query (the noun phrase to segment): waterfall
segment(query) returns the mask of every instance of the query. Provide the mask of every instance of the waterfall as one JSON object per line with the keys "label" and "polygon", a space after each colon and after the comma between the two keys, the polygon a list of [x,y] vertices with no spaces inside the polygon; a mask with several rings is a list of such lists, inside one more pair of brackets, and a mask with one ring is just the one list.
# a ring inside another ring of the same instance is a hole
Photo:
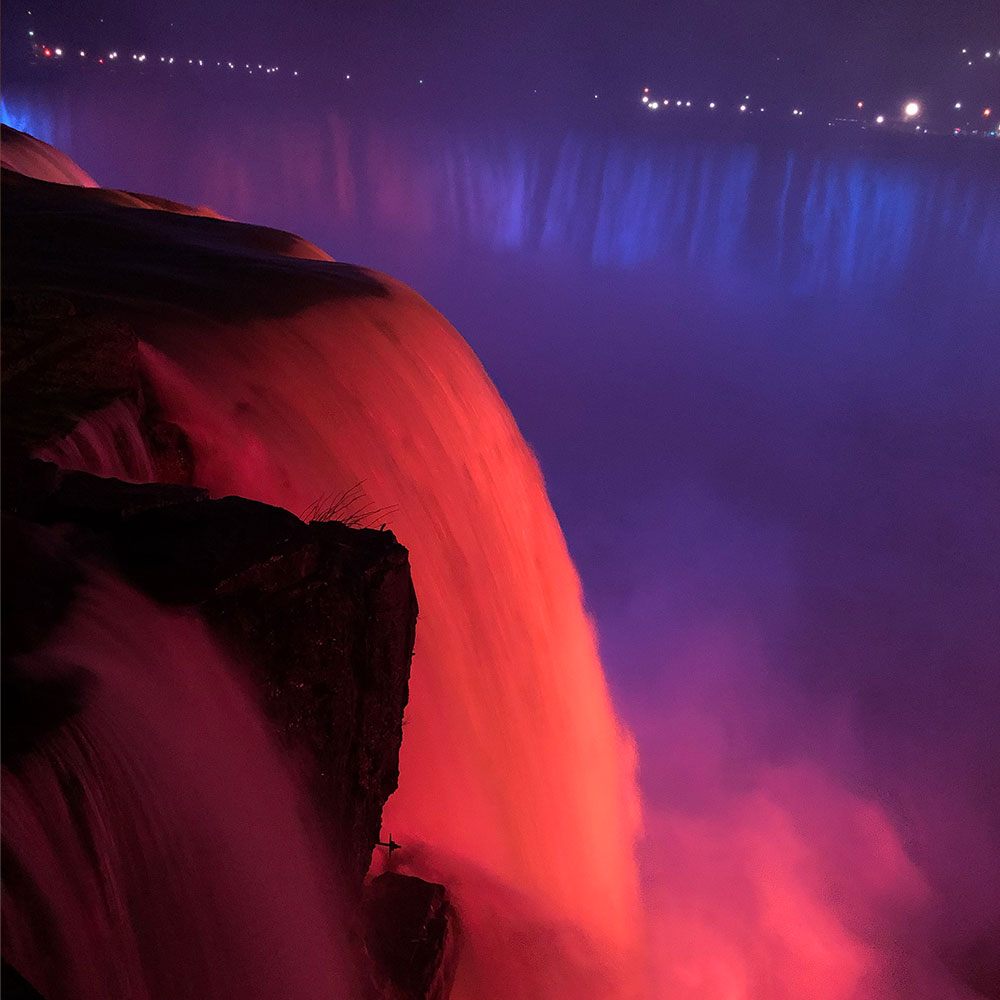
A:
{"label": "waterfall", "polygon": [[320,1000],[353,996],[336,897],[309,812],[265,728],[262,716],[227,659],[197,617],[165,611],[110,575],[92,570],[67,619],[40,649],[17,658],[16,669],[27,685],[72,686],[79,690],[80,709],[33,749],[8,762],[4,770],[4,957],[50,1000],[134,1000],[270,998],[281,996]]}
{"label": "waterfall", "polygon": [[[456,897],[463,928],[500,933],[486,915],[497,899],[516,900],[532,926],[553,929],[548,941],[572,981],[592,984],[576,996],[625,996],[629,954],[637,947],[639,918],[633,844],[639,818],[631,740],[615,718],[577,578],[535,460],[474,354],[445,320],[409,289],[385,278],[387,297],[331,301],[279,322],[204,329],[198,337],[163,326],[141,347],[142,364],[166,416],[184,429],[196,458],[195,480],[217,495],[237,493],[302,512],[324,497],[358,485],[372,508],[391,508],[387,524],[408,547],[421,609],[400,764],[400,786],[386,807],[384,826],[404,847],[399,860],[417,875],[457,874]],[[502,942],[472,941],[459,972],[459,996],[561,998],[567,979],[552,974],[553,961],[524,963],[510,938]]]}

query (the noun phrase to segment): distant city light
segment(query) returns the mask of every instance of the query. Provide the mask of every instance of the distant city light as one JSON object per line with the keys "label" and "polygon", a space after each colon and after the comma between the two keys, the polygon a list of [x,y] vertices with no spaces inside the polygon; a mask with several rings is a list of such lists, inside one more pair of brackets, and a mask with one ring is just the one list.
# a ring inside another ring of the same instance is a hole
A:
{"label": "distant city light", "polygon": [[961,109],[962,105],[961,102],[956,102],[954,106],[955,109]]}
{"label": "distant city light", "polygon": [[716,106],[715,102],[714,101],[709,103],[709,107],[710,109],[714,109]]}
{"label": "distant city light", "polygon": [[991,56],[991,52],[987,51],[985,54],[985,58],[990,58]]}
{"label": "distant city light", "polygon": [[84,50],[81,50],[79,54],[81,58],[84,58],[86,54]]}
{"label": "distant city light", "polygon": [[863,108],[864,104],[863,101],[858,101],[857,104],[857,108],[859,109]]}
{"label": "distant city light", "polygon": [[691,107],[691,101],[684,102],[686,107]]}
{"label": "distant city light", "polygon": [[741,104],[739,108],[740,112],[744,112],[747,110],[747,106],[745,104]]}
{"label": "distant city light", "polygon": [[63,50],[60,48],[56,48],[54,51],[56,56],[58,57],[63,55]]}
{"label": "distant city light", "polygon": [[649,98],[648,96],[644,94],[641,100],[644,104],[649,102]]}
{"label": "distant city light", "polygon": [[989,117],[991,113],[991,109],[992,108],[988,107],[984,109],[983,114],[984,117]]}
{"label": "distant city light", "polygon": [[682,105],[682,101],[681,100],[677,100],[676,102],[676,106],[680,107]]}
{"label": "distant city light", "polygon": [[653,110],[657,110],[659,107],[659,103],[655,101],[649,103],[648,107]]}
{"label": "distant city light", "polygon": [[883,124],[885,120],[884,116],[882,115],[878,115],[875,120],[876,124]]}
{"label": "distant city light", "polygon": [[904,108],[904,114],[908,117],[916,117],[920,112],[920,107],[918,103],[914,101],[909,101]]}

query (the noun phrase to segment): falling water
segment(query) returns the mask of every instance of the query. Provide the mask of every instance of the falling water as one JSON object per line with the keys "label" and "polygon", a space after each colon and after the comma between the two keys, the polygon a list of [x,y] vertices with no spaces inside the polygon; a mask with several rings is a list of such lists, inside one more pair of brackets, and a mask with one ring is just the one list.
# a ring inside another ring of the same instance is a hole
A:
{"label": "falling water", "polygon": [[148,483],[155,479],[154,463],[147,443],[138,424],[138,415],[135,406],[119,398],[101,409],[88,414],[79,420],[69,434],[48,443],[34,453],[35,458],[53,463],[64,469],[88,472],[97,476],[114,478],[129,482]]}
{"label": "falling water", "polygon": [[[554,929],[549,945],[567,967],[601,967],[601,976],[575,975],[601,997],[620,995],[627,987],[623,958],[637,945],[638,919],[633,844],[638,819],[631,744],[615,719],[573,567],[534,458],[474,355],[450,326],[412,291],[385,278],[388,297],[326,303],[279,323],[258,322],[241,329],[218,326],[193,338],[185,330],[162,328],[142,350],[143,365],[166,415],[185,429],[196,457],[195,479],[218,495],[237,493],[304,512],[319,497],[359,484],[373,507],[394,509],[389,525],[408,546],[421,609],[397,791],[387,806],[384,825],[404,845],[423,844],[437,871],[478,871],[455,887],[464,928],[489,930],[487,893],[474,889],[489,883],[506,899],[521,899],[535,926]],[[479,997],[563,997],[547,963],[522,963],[510,940],[492,950],[479,940],[480,967],[458,973]],[[493,961],[503,951],[508,975]],[[416,850],[410,869],[422,873]]]}
{"label": "falling water", "polygon": [[238,681],[235,670],[196,618],[162,610],[115,578],[95,571],[77,596],[69,617],[41,650],[19,657],[15,667],[29,685],[76,685],[82,693],[80,711],[4,770],[4,957],[50,1000],[134,1000],[270,998],[281,996],[320,1000],[353,996],[335,904],[337,894],[327,875],[313,824],[251,698]]}
{"label": "falling water", "polygon": [[[378,260],[439,252],[451,283],[469,282],[466,270],[448,271],[448,253],[517,254],[532,268],[546,256],[571,258],[588,283],[607,279],[616,331],[632,317],[622,271],[659,285],[687,268],[720,298],[729,291],[804,303],[801,323],[779,316],[776,346],[741,317],[730,340],[694,324],[705,365],[635,397],[665,410],[663,456],[704,453],[705,463],[664,463],[656,475],[762,473],[742,500],[763,520],[708,544],[703,537],[663,568],[664,537],[684,534],[683,508],[623,499],[613,558],[654,583],[635,611],[635,660],[686,681],[643,690],[630,714],[644,749],[646,914],[655,997],[935,1000],[990,995],[988,984],[996,935],[987,942],[979,915],[967,930],[914,857],[946,856],[968,884],[990,882],[993,837],[977,834],[973,815],[926,788],[901,810],[890,781],[860,781],[841,758],[868,752],[890,777],[916,738],[890,732],[921,656],[892,638],[884,648],[905,677],[892,689],[884,742],[854,750],[828,705],[793,698],[761,662],[760,639],[728,592],[693,653],[642,634],[654,620],[667,632],[686,614],[668,599],[715,552],[727,578],[752,563],[799,582],[769,530],[787,527],[830,546],[805,553],[817,581],[855,593],[853,572],[868,566],[830,527],[849,508],[882,541],[885,525],[930,496],[922,480],[952,468],[907,428],[934,427],[928,442],[977,450],[996,410],[979,399],[993,366],[980,313],[996,287],[997,185],[941,163],[735,147],[654,147],[632,142],[468,143],[451,133],[405,134],[327,114],[322,123],[238,121],[223,135],[207,120],[180,134],[163,118],[146,128],[148,111],[81,114],[74,134],[81,150],[115,150],[111,137],[151,133],[163,155],[139,159],[135,188],[187,182],[166,193],[309,232],[340,256],[355,256],[350,240],[381,248]],[[387,281],[390,297],[319,305],[282,322],[157,326],[143,347],[144,369],[171,418],[188,432],[198,463],[196,478],[218,494],[244,493],[300,511],[357,485],[410,549],[421,610],[398,793],[386,809],[386,829],[406,845],[399,864],[454,888],[466,931],[462,997],[609,997],[632,986],[619,970],[639,938],[631,839],[637,824],[630,745],[615,725],[571,566],[535,463],[473,356],[445,322],[412,294]],[[959,571],[973,590],[909,599],[915,620],[934,608],[957,621],[947,636],[983,641],[974,616],[993,576],[967,558]],[[531,317],[526,329],[564,360],[580,331],[544,328],[550,299],[573,294],[539,280],[525,292],[501,266],[496,286]],[[864,628],[839,659],[824,627],[788,612],[822,641],[822,676],[847,688],[883,654]],[[761,371],[736,384],[752,390],[745,410],[726,407],[733,386],[703,376],[744,363],[763,344]],[[642,379],[652,358],[672,372],[684,327],[655,319],[667,348],[640,339]],[[942,496],[979,513],[984,461],[970,461],[968,488],[942,474]],[[989,769],[961,749],[941,766],[942,782],[986,785]],[[592,404],[589,423],[576,396],[554,394],[566,422],[599,434],[608,415]],[[497,303],[495,325],[530,364],[516,310]],[[904,443],[869,453],[857,419]],[[809,393],[812,356],[818,393],[813,408],[785,406],[792,386]],[[825,756],[794,735],[803,728],[847,746]],[[900,489],[900,503],[867,506],[873,481]],[[898,578],[936,588],[935,577],[903,559]],[[770,762],[779,733],[806,760]],[[960,656],[944,665],[956,685],[974,674]],[[783,502],[799,504],[824,526],[790,520]],[[969,941],[986,956],[974,977],[965,969]],[[869,469],[884,452],[906,468]],[[946,721],[956,733],[969,713],[960,706]],[[636,541],[633,524],[667,524]],[[616,340],[607,353],[616,366],[629,358]],[[606,442],[593,450],[618,478]],[[971,748],[987,728],[971,714]],[[872,570],[877,597],[885,590],[882,564]],[[780,405],[756,415],[757,394]],[[885,617],[877,601],[856,620]],[[991,920],[994,902],[968,904]],[[867,558],[884,557],[862,532]],[[590,388],[624,372],[601,370]],[[866,390],[881,404],[858,409]]]}

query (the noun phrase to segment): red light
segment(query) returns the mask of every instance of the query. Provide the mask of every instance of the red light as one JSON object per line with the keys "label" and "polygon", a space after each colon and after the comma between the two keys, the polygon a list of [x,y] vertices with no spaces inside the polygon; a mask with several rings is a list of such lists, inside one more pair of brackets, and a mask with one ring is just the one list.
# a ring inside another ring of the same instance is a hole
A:
{"label": "red light", "polygon": [[51,50],[47,48],[46,47],[43,51],[46,57],[50,57],[51,55]]}
{"label": "red light", "polygon": [[100,64],[103,64],[104,61],[103,58],[101,58],[98,60]]}
{"label": "red light", "polygon": [[857,103],[857,107],[860,109],[863,108],[863,103],[862,101],[858,101]]}
{"label": "red light", "polygon": [[984,109],[983,115],[988,117],[991,113],[991,108],[987,107],[988,108]]}

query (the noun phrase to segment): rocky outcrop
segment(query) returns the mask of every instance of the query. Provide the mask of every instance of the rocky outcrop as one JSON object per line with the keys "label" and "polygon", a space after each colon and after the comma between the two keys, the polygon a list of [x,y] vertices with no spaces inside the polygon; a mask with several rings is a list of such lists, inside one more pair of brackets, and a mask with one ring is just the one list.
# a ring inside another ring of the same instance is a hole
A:
{"label": "rocky outcrop", "polygon": [[445,887],[414,877],[386,871],[366,886],[364,899],[365,943],[377,971],[376,989],[385,1000],[446,1000],[450,993],[455,973],[456,938],[456,920]]}
{"label": "rocky outcrop", "polygon": [[304,523],[285,510],[237,497],[209,500],[204,490],[180,486],[130,484],[80,473],[62,473],[43,463],[31,464],[33,483],[16,491],[17,506],[37,523],[75,527],[74,549],[105,558],[132,583],[159,602],[195,606],[248,671],[262,704],[281,741],[304,772],[322,816],[329,823],[348,884],[360,887],[379,833],[382,807],[398,781],[398,760],[417,610],[406,551],[390,532],[351,529],[337,522]]}

